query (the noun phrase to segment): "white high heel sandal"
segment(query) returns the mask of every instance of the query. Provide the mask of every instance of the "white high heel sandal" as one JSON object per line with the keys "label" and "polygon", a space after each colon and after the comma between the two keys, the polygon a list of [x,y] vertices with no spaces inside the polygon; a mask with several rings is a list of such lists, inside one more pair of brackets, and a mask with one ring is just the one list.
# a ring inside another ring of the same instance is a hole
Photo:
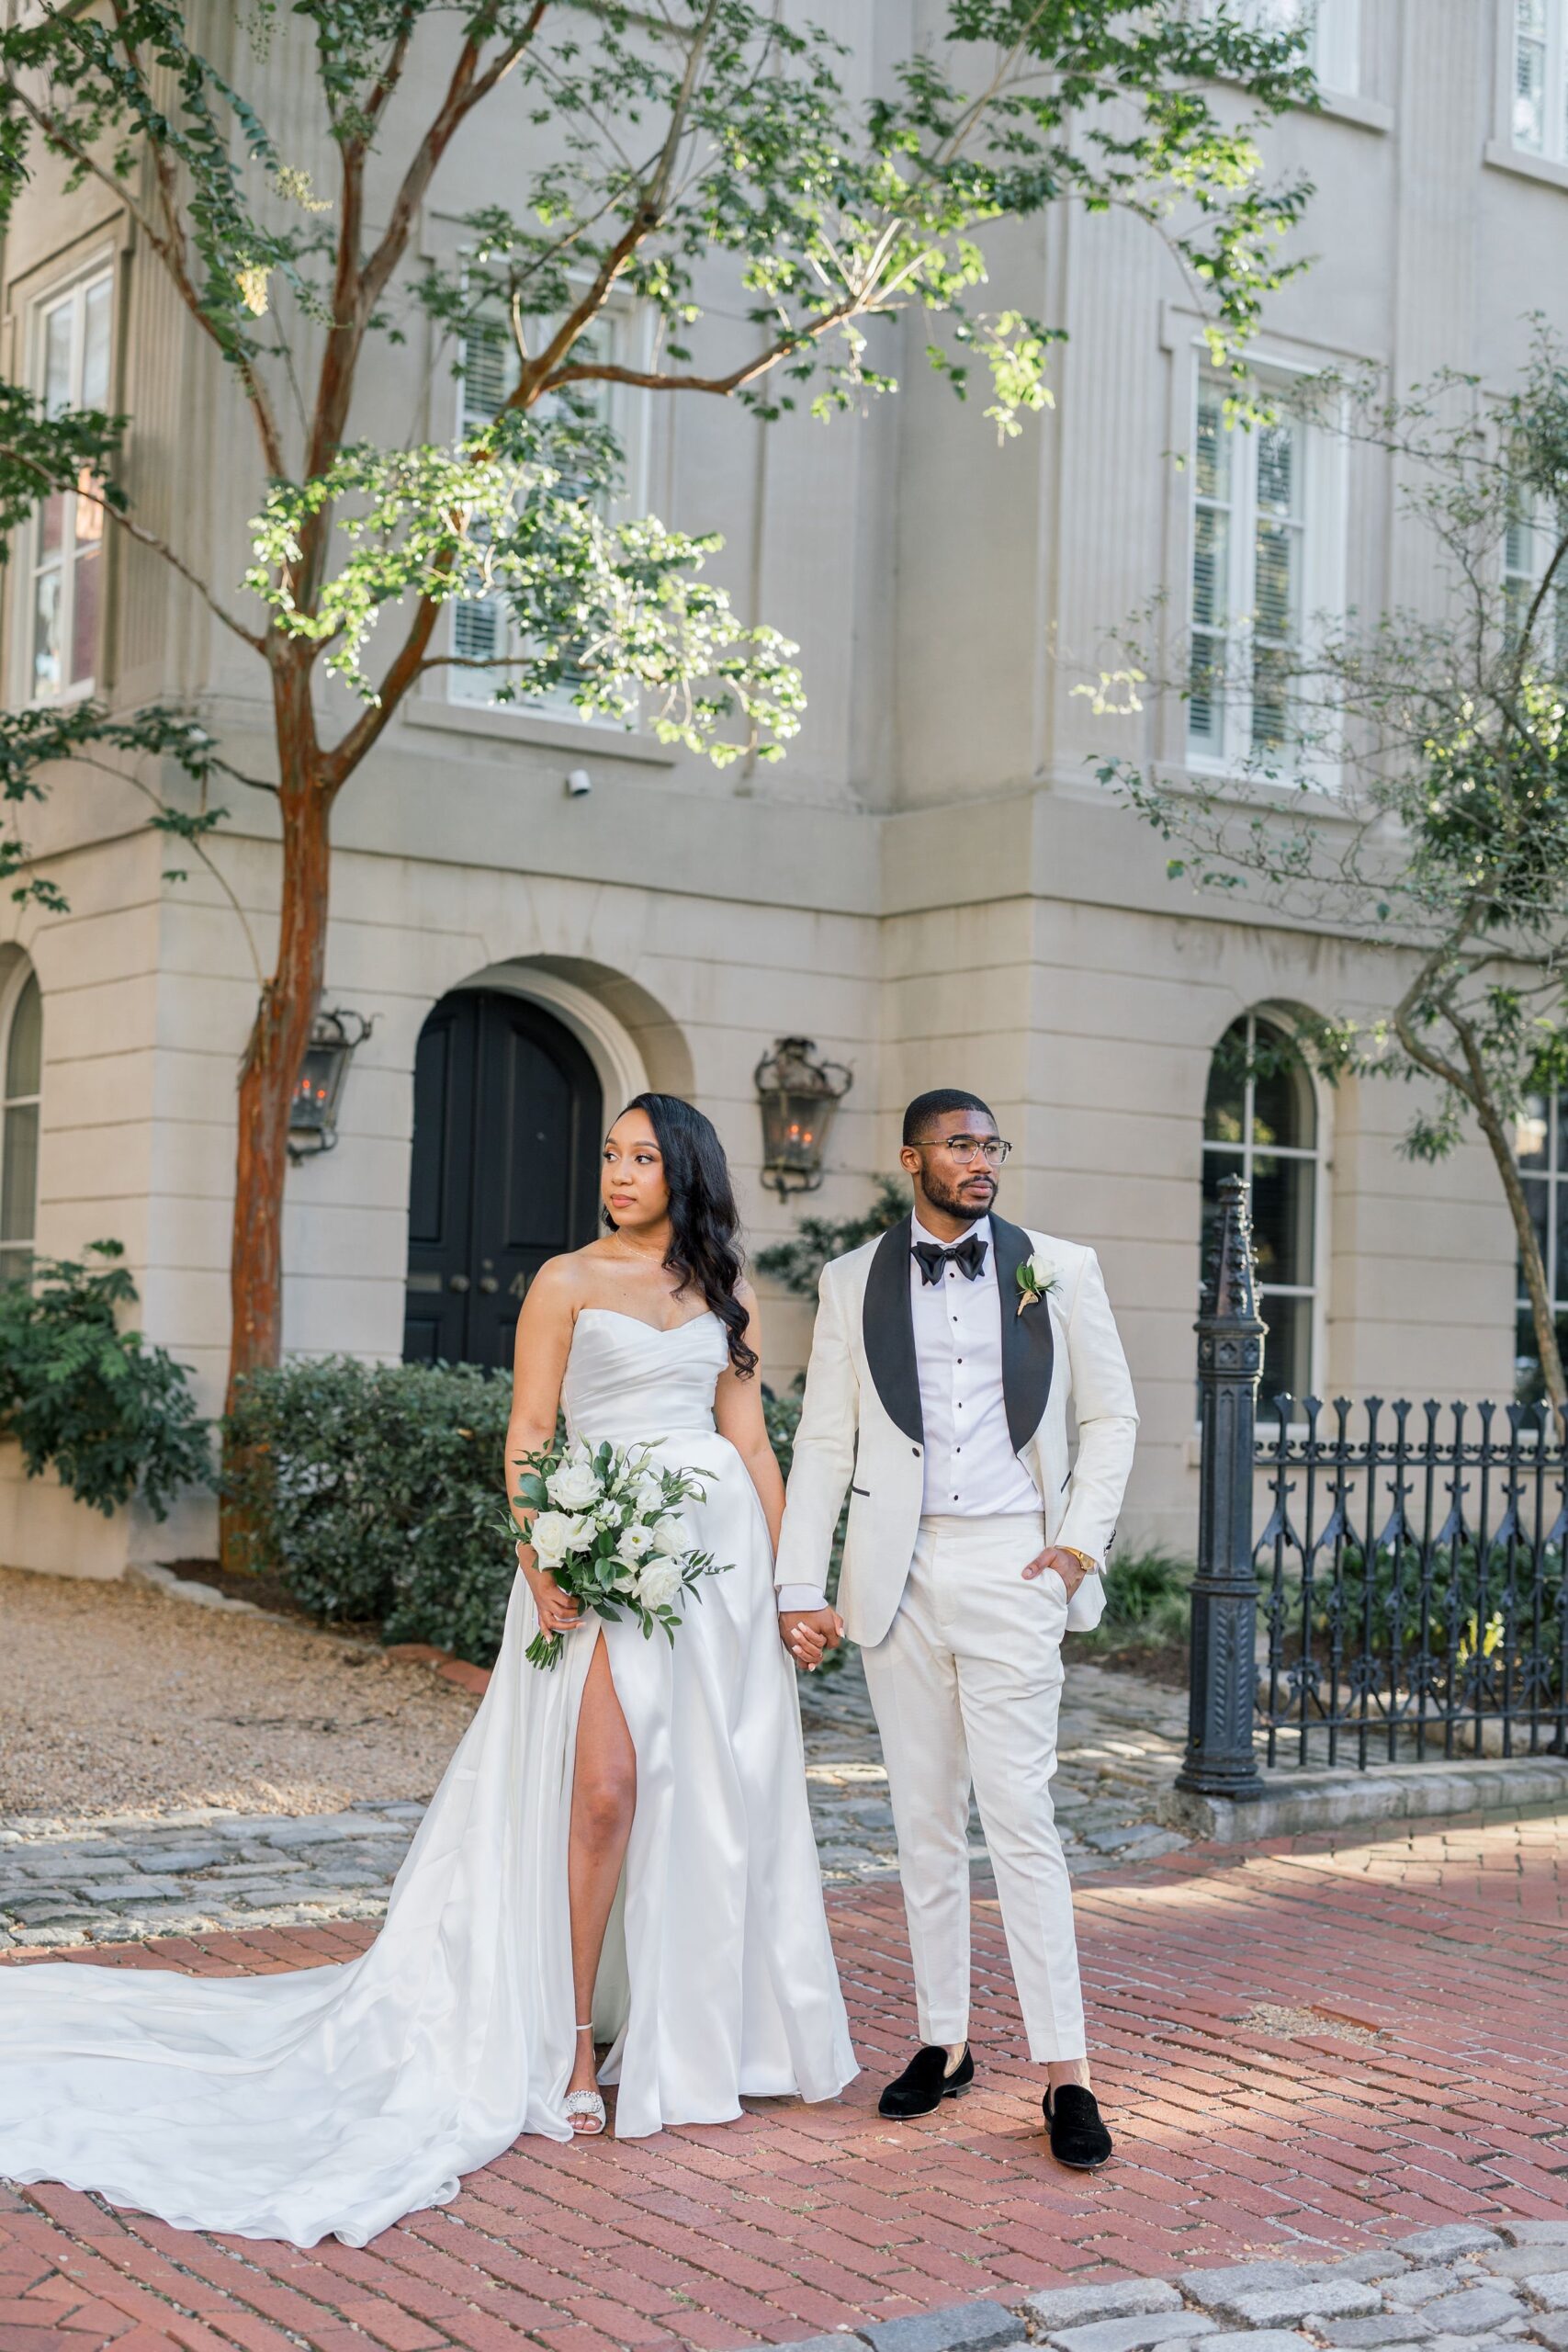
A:
{"label": "white high heel sandal", "polygon": [[[597,2090],[579,2090],[567,2093],[564,2103],[565,2112],[573,2128],[574,2137],[600,2136],[606,2130],[607,2117],[604,2101]],[[592,2020],[577,2024],[575,2030],[579,2033],[592,2030]],[[575,2120],[578,2116],[586,2119],[580,2128]]]}

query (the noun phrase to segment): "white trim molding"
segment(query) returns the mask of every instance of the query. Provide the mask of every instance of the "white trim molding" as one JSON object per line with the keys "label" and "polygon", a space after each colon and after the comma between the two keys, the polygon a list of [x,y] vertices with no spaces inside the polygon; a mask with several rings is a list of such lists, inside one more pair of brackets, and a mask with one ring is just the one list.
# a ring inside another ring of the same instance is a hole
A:
{"label": "white trim molding", "polygon": [[536,1003],[560,1020],[587,1051],[600,1080],[607,1120],[614,1117],[626,1102],[650,1087],[647,1068],[637,1046],[619,1021],[586,989],[520,958],[492,965],[461,980],[448,994],[485,989],[513,994]]}

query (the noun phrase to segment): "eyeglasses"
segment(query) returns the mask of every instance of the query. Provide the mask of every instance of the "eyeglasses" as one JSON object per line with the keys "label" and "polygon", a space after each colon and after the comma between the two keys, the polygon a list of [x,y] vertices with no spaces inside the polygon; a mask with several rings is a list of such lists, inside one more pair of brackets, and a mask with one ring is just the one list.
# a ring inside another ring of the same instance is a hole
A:
{"label": "eyeglasses", "polygon": [[1002,1165],[1011,1148],[1010,1143],[995,1136],[980,1137],[963,1134],[915,1144],[913,1148],[945,1154],[955,1165],[966,1165],[980,1157],[989,1168],[996,1169]]}

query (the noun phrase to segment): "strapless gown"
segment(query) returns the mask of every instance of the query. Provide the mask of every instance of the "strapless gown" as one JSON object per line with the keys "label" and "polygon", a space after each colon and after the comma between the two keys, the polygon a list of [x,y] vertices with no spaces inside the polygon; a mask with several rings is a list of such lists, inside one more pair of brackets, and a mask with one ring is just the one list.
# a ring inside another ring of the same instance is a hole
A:
{"label": "strapless gown", "polygon": [[0,1969],[0,2177],[62,2182],[181,2226],[310,2245],[330,2233],[359,2245],[410,2211],[451,2199],[460,2178],[529,2133],[569,2139],[563,2102],[575,2045],[566,1871],[576,1720],[595,1638],[604,1638],[637,1755],[637,1812],[594,2004],[620,2137],[737,2117],[743,2095],[833,2098],[857,2072],[828,1931],[807,1804],[794,1671],[778,1643],[766,1521],[743,1464],[713,1427],[713,1396],[727,1355],[721,1325],[708,1314],[667,1331],[597,1308],[579,1314],[562,1398],[571,1430],[592,1441],[653,1442],[658,1457],[703,1471],[706,1498],[687,1506],[695,1543],[729,1566],[688,1599],[676,1643],[594,1619],[572,1634],[558,1669],[540,1673],[523,1656],[538,1621],[525,1578],[517,1577],[492,1681],[431,1804],[393,1887],[383,1929],[367,1954],[344,1965],[226,1981],[72,1963]]}

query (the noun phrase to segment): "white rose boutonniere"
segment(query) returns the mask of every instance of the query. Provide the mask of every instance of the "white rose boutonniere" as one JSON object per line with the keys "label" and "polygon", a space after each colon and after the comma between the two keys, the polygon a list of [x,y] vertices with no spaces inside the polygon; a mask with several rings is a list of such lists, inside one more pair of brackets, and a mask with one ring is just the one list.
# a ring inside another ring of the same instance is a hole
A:
{"label": "white rose boutonniere", "polygon": [[1060,1274],[1054,1262],[1037,1251],[1018,1269],[1016,1278],[1020,1296],[1016,1311],[1019,1315],[1060,1287]]}

